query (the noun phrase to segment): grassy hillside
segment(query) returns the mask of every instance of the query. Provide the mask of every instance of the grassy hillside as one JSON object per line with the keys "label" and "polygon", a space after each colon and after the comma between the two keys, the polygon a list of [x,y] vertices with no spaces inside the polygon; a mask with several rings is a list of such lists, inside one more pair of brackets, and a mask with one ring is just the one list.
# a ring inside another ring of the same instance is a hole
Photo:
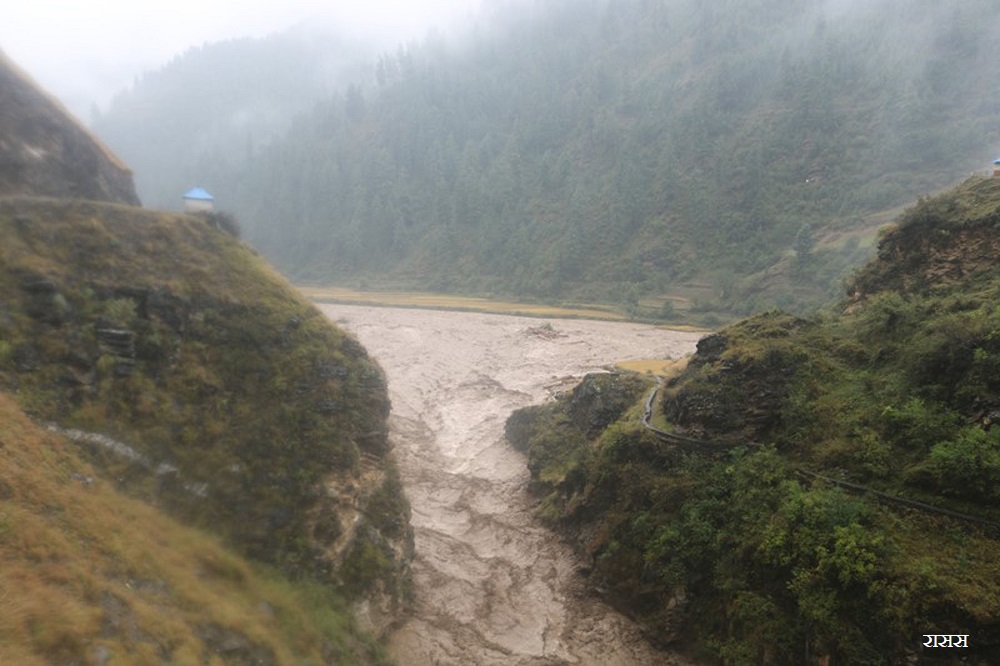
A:
{"label": "grassy hillside", "polygon": [[295,578],[311,578],[373,602],[368,620],[383,629],[403,605],[409,549],[408,509],[388,454],[385,418],[389,408],[382,372],[355,340],[333,326],[250,249],[200,217],[160,214],[112,204],[31,199],[0,200],[0,384],[37,423],[54,423],[115,486],[195,526],[219,535],[239,552]]}
{"label": "grassy hillside", "polygon": [[377,646],[358,629],[345,602],[314,583],[290,583],[275,570],[244,560],[206,532],[183,526],[146,503],[125,497],[102,472],[81,460],[77,444],[40,426],[26,416],[11,395],[0,392],[0,663],[22,666],[49,664],[149,664],[153,663],[293,665],[330,663],[357,664],[387,663]]}
{"label": "grassy hillside", "polygon": [[[537,488],[546,496],[545,515],[593,557],[592,579],[615,601],[645,621],[651,634],[730,664],[995,663],[1000,653],[1000,512],[997,504],[1000,475],[1000,385],[997,381],[1000,275],[994,261],[1000,240],[1000,179],[974,178],[946,194],[918,202],[882,237],[876,259],[855,275],[840,311],[806,320],[772,310],[705,337],[684,371],[667,386],[658,410],[677,434],[736,446],[725,452],[664,442],[642,427],[640,417],[647,388],[591,378],[599,390],[578,390],[551,406],[516,414],[508,429],[512,439],[528,450]],[[925,633],[969,634],[969,649],[959,654],[920,647]],[[597,414],[587,395],[627,405],[596,419],[602,427],[583,432],[574,413]],[[964,519],[891,501],[893,496],[968,516]],[[838,482],[869,488],[861,495]]]}

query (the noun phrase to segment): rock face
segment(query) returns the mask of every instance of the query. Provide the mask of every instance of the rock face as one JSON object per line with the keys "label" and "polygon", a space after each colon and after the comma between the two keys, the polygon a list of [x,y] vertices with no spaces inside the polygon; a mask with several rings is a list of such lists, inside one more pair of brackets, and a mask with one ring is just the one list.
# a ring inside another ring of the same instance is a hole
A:
{"label": "rock face", "polygon": [[0,53],[0,144],[0,196],[39,196],[95,200],[138,205],[139,201],[133,182],[131,170],[114,155],[55,99],[44,91],[0,50]]}
{"label": "rock face", "polygon": [[[712,334],[699,341],[695,355],[690,360],[683,384],[676,378],[671,382],[662,404],[666,419],[690,435],[725,441],[762,441],[781,423],[782,406],[787,398],[790,384],[796,372],[801,354],[794,346],[786,345],[782,342],[809,325],[806,321],[792,316],[773,312],[759,315],[731,327],[726,334]],[[728,339],[733,335],[769,340],[770,345],[757,353],[749,353]]]}
{"label": "rock face", "polygon": [[1000,236],[997,232],[1000,219],[997,203],[1000,199],[1000,178],[973,177],[945,196],[922,200],[907,212],[898,224],[885,230],[879,244],[877,257],[858,272],[848,287],[850,297],[848,309],[874,294],[891,290],[908,295],[960,287],[964,284],[973,284],[992,275],[996,269],[996,258],[1000,249]]}

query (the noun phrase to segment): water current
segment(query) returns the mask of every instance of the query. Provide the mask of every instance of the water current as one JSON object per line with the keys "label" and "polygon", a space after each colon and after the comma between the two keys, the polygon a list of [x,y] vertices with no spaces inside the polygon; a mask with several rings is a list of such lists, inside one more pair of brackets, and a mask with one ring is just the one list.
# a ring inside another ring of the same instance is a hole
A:
{"label": "water current", "polygon": [[411,618],[390,637],[390,651],[402,666],[599,664],[603,665],[688,664],[681,657],[654,649],[632,622],[602,602],[579,573],[580,561],[568,545],[534,518],[536,500],[525,490],[529,479],[524,457],[506,442],[502,431],[508,414],[520,407],[541,402],[572,386],[584,373],[606,369],[618,359],[679,357],[692,351],[699,334],[670,331],[639,324],[577,320],[543,320],[499,315],[325,304],[325,314],[356,335],[387,373],[392,404],[391,437],[411,506],[416,550],[414,565],[415,609]]}

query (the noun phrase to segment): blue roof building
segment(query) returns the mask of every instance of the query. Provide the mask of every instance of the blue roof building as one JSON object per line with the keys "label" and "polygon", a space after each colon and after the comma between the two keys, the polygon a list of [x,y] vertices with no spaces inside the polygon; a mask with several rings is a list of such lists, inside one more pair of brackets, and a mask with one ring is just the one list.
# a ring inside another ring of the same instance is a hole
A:
{"label": "blue roof building", "polygon": [[184,203],[184,212],[196,212],[209,211],[213,210],[214,204],[214,197],[203,188],[197,187],[185,193],[183,197]]}

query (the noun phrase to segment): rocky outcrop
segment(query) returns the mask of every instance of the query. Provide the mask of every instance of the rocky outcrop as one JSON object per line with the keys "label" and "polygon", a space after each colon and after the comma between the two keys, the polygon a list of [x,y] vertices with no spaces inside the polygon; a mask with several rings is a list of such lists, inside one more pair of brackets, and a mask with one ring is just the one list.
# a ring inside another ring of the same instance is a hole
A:
{"label": "rocky outcrop", "polygon": [[44,91],[24,72],[0,50],[0,140],[0,196],[37,196],[97,200],[138,205],[139,201],[132,178],[131,170],[64,108],[61,103]]}
{"label": "rocky outcrop", "polygon": [[568,409],[569,416],[588,439],[596,438],[602,431],[621,417],[623,413],[635,403],[637,397],[646,387],[646,383],[632,373],[618,373],[602,374],[594,373],[586,376],[572,391],[569,398]]}
{"label": "rocky outcrop", "polygon": [[1000,224],[1000,178],[973,177],[959,187],[935,198],[923,199],[905,213],[897,224],[887,229],[880,240],[877,257],[858,272],[848,286],[849,300],[847,304],[849,310],[870,295],[889,290],[904,294],[921,293],[933,288],[942,289],[968,284],[995,271],[996,258],[1000,250],[1000,236],[996,233]]}
{"label": "rocky outcrop", "polygon": [[[804,320],[781,313],[766,313],[732,326],[725,334],[712,334],[699,341],[695,355],[689,360],[687,373],[671,381],[663,403],[663,411],[668,421],[694,436],[725,441],[761,441],[781,423],[782,409],[802,355],[796,346],[781,344],[809,323]],[[776,341],[768,347],[748,348],[745,344],[732,345],[730,338],[735,334],[743,344],[744,338]]]}

